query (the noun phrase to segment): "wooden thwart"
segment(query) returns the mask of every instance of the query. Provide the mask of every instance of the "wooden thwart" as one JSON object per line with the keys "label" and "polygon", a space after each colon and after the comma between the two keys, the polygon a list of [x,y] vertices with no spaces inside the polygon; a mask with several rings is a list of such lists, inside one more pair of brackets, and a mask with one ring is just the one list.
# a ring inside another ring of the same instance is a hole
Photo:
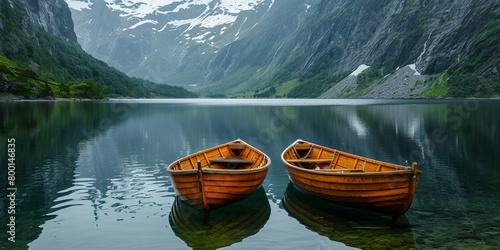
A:
{"label": "wooden thwart", "polygon": [[236,143],[235,143],[228,144],[229,148],[232,149],[239,149],[241,150],[246,148],[246,145],[244,144]]}
{"label": "wooden thwart", "polygon": [[210,161],[212,163],[228,163],[245,164],[250,164],[254,162],[250,159],[241,158],[233,157],[218,157],[220,158],[215,158]]}
{"label": "wooden thwart", "polygon": [[321,162],[330,163],[331,161],[331,159],[288,159],[287,161],[295,163],[323,163]]}
{"label": "wooden thwart", "polygon": [[295,144],[294,147],[296,150],[309,150],[311,147],[311,145],[309,144]]}
{"label": "wooden thwart", "polygon": [[319,171],[330,172],[365,172],[361,169],[318,169]]}

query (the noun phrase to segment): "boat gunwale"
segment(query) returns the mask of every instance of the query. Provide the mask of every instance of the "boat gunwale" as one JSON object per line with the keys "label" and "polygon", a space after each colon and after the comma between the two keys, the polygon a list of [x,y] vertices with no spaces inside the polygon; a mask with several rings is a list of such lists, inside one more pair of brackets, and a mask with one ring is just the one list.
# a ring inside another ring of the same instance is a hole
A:
{"label": "boat gunwale", "polygon": [[382,176],[403,175],[412,175],[414,170],[410,169],[398,170],[393,171],[373,172],[350,172],[349,169],[345,169],[345,172],[343,172],[339,168],[339,171],[326,171],[311,169],[302,168],[297,166],[295,166],[286,162],[287,167],[291,167],[300,171],[321,175],[346,176]]}
{"label": "boat gunwale", "polygon": [[173,170],[167,169],[167,171],[171,174],[177,175],[190,174],[194,174],[198,172],[198,169],[194,169],[180,170]]}

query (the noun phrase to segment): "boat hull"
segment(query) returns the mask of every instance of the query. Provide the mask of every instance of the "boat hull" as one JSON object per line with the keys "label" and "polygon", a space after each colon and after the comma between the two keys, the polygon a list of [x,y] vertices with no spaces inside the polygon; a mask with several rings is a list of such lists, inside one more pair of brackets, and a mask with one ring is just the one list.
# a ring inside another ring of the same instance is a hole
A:
{"label": "boat hull", "polygon": [[[330,168],[326,167],[318,169],[319,167],[309,169],[293,162],[293,158],[297,161],[305,162],[308,158],[302,158],[294,152],[290,152],[294,144],[287,148],[282,154],[282,158],[291,181],[300,190],[305,193],[321,198],[339,203],[344,205],[366,209],[391,215],[396,217],[405,213],[411,205],[417,182],[417,166],[415,162],[411,168],[403,167],[368,159],[338,151],[317,145],[308,142],[322,152],[317,154],[313,158],[317,163],[324,155],[326,159],[333,159],[328,164]],[[350,161],[344,158],[343,161],[353,163],[350,167],[346,164],[337,165],[338,168],[331,168],[336,159],[340,155],[346,155],[354,158],[359,157],[358,160]],[[367,159],[372,164],[377,166],[378,171],[371,171],[365,166],[368,164],[358,164],[360,158],[363,162]],[[360,169],[362,165],[366,170]],[[389,167],[395,167],[391,171]],[[294,153],[297,158],[294,158]]]}
{"label": "boat hull", "polygon": [[232,171],[224,173],[219,172],[211,173],[208,169],[203,169],[202,180],[198,179],[198,171],[195,173],[171,173],[171,180],[177,195],[183,200],[206,210],[211,210],[243,199],[259,188],[267,175],[268,169],[257,170],[259,171],[241,173]]}
{"label": "boat hull", "polygon": [[[243,199],[251,194],[260,187],[266,177],[271,161],[269,157],[255,148],[239,140],[225,144],[199,152],[181,159],[171,164],[168,169],[171,178],[172,184],[179,198],[207,211],[215,209]],[[228,145],[241,144],[245,147],[240,147],[235,151],[241,155],[235,155],[235,153],[229,149]],[[235,163],[239,168],[234,169]],[[241,156],[239,159],[235,156]]]}

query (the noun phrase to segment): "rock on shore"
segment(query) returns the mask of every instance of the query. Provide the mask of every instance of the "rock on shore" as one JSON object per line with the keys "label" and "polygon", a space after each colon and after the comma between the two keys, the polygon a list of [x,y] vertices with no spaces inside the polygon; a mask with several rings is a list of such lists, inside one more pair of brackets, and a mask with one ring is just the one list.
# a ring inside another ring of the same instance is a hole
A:
{"label": "rock on shore", "polygon": [[342,98],[353,97],[376,98],[416,98],[426,90],[426,85],[422,83],[427,80],[429,76],[422,75],[416,70],[414,65],[407,65],[397,70],[393,74],[386,76],[378,83],[374,86],[369,87],[363,91],[357,92],[357,83],[356,85],[357,75],[350,75],[338,83],[322,94],[319,98]]}

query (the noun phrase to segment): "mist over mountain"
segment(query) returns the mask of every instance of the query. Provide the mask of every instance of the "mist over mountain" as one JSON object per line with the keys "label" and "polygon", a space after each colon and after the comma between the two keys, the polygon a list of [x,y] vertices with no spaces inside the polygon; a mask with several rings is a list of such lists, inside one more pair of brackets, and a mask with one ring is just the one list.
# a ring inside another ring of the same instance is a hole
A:
{"label": "mist over mountain", "polygon": [[[195,90],[205,93],[241,93],[247,91],[262,91],[274,87],[284,95],[300,97],[317,97],[362,65],[371,66],[373,77],[367,87],[407,66],[413,69],[415,73],[434,77],[423,90],[439,86],[441,76],[447,79],[454,75],[471,75],[475,85],[483,85],[486,92],[492,94],[497,92],[500,50],[498,45],[500,30],[500,3],[496,0],[475,1],[471,0],[433,1],[425,0],[400,1],[396,0],[339,0],[335,1],[323,0],[195,0],[191,1],[169,0],[154,1],[140,0],[66,0],[71,9],[78,41],[87,52],[128,74],[157,82],[185,86],[196,86]],[[364,87],[355,81],[353,95],[368,95],[370,88]],[[446,82],[448,88],[455,84]],[[302,96],[294,93],[310,93]]]}

